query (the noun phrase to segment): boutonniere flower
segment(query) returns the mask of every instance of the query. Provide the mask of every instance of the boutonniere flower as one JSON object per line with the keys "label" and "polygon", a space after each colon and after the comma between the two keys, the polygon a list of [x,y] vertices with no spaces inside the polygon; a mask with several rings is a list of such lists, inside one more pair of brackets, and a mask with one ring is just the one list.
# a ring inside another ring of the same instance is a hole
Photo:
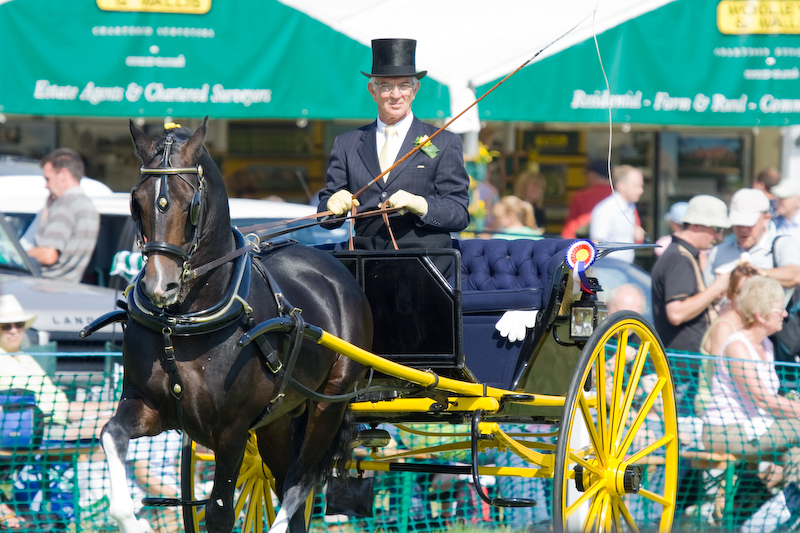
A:
{"label": "boutonniere flower", "polygon": [[415,147],[422,145],[420,150],[430,157],[431,159],[435,158],[440,150],[428,140],[430,138],[426,135],[416,137],[415,142]]}

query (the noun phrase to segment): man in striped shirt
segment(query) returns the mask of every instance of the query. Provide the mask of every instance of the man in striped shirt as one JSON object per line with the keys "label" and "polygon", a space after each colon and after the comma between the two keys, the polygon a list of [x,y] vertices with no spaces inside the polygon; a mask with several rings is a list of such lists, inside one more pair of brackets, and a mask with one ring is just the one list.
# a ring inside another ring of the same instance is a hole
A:
{"label": "man in striped shirt", "polygon": [[35,247],[27,251],[29,256],[37,261],[42,266],[42,276],[49,278],[56,278],[76,283],[81,281],[84,271],[90,260],[96,243],[99,229],[99,215],[92,202],[80,187],[80,179],[84,174],[85,168],[81,156],[73,150],[66,148],[60,148],[50,153],[42,160],[41,165],[47,189],[52,193],[41,215],[35,238]]}

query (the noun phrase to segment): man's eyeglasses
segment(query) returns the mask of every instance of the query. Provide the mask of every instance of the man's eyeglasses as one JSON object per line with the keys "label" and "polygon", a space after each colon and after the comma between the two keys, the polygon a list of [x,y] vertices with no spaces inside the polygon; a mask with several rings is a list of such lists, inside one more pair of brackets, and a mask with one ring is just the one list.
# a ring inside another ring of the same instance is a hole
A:
{"label": "man's eyeglasses", "polygon": [[21,330],[25,328],[25,323],[23,322],[20,322],[16,323],[10,323],[0,324],[0,329],[2,329],[2,331],[9,331],[13,328],[15,328],[19,330]]}
{"label": "man's eyeglasses", "polygon": [[376,85],[377,86],[381,94],[389,94],[394,91],[395,86],[402,94],[407,95],[412,92],[414,87],[412,83],[391,84],[387,83],[381,83]]}

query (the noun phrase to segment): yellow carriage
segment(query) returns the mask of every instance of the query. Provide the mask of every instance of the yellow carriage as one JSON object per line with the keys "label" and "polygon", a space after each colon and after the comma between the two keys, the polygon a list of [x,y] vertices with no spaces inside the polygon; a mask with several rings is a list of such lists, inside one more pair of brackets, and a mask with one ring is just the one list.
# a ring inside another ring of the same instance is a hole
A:
{"label": "yellow carriage", "polygon": [[[361,283],[373,309],[376,335],[372,352],[356,347],[312,325],[305,326],[304,337],[356,360],[369,369],[369,379],[349,401],[356,422],[364,425],[358,441],[371,450],[368,457],[350,465],[360,471],[400,471],[453,472],[453,467],[436,458],[459,450],[472,458],[457,471],[470,474],[482,499],[491,505],[513,507],[540,504],[515,495],[489,496],[481,485],[481,475],[553,478],[552,518],[554,531],[636,531],[643,529],[670,530],[675,512],[679,454],[675,396],[668,362],[660,338],[641,315],[625,311],[606,316],[599,286],[587,268],[596,252],[590,243],[546,239],[539,241],[461,241],[456,251],[341,252],[337,255]],[[261,460],[253,434],[239,475],[237,511],[241,531],[262,531],[274,518],[272,477]],[[382,449],[389,440],[386,424],[407,428],[409,423],[465,424],[470,431],[447,434],[448,444],[425,445],[400,451]],[[183,502],[203,501],[199,475],[213,455],[200,451],[188,440],[183,453]],[[493,327],[506,310],[537,310],[535,324],[521,343],[499,338]],[[493,449],[510,452],[523,459],[524,468],[481,464],[480,454]],[[542,442],[535,433],[520,432],[518,428],[537,423],[555,424],[558,428],[555,443]],[[202,531],[203,506],[184,505],[186,531]],[[240,342],[248,343],[262,333],[288,330],[285,322],[275,318],[255,328]],[[630,509],[644,501],[656,510],[648,523],[637,523]],[[441,273],[442,256],[451,263],[450,276]],[[660,469],[659,476],[646,476],[648,466]],[[429,458],[407,463],[409,456]]]}

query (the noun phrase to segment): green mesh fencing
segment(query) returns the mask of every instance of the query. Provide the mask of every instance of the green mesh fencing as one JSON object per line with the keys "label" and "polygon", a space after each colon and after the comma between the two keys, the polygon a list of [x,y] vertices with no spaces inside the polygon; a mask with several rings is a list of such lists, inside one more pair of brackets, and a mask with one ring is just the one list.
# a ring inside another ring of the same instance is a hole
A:
{"label": "green mesh fencing", "polygon": [[[798,386],[799,364],[760,365],[685,354],[671,354],[670,361],[679,410],[680,468],[675,530],[766,532],[798,529],[800,514],[796,446],[800,445],[800,414],[789,400],[775,400],[774,394],[791,398]],[[0,526],[11,526],[17,515],[29,531],[117,531],[108,514],[108,473],[97,436],[119,397],[121,369],[105,354],[47,354],[59,357],[59,369],[45,360],[46,373],[31,355],[22,367],[0,373]],[[372,518],[327,514],[324,490],[316,497],[312,517],[311,531],[368,532],[399,531],[535,531],[551,529],[553,479],[504,476],[481,476],[482,485],[490,498],[526,498],[538,502],[533,508],[500,508],[487,505],[478,496],[468,475],[395,472],[365,472],[363,476],[375,478],[375,504]],[[179,509],[141,506],[142,497],[178,497],[181,436],[175,431],[157,437],[133,440],[125,463],[139,518],[157,532],[184,531]],[[417,435],[386,424],[396,451],[468,440],[466,426],[416,425]],[[762,389],[750,389],[750,394],[714,394],[714,377],[721,365],[733,381],[758,375],[768,376]],[[481,452],[480,465],[519,467],[529,466],[514,453],[489,450]],[[660,506],[642,501],[630,505],[631,514],[643,530],[658,520]],[[728,404],[722,398],[753,402],[759,416],[737,417],[737,411],[722,411],[722,417],[713,418]],[[504,431],[531,436],[556,431],[558,427],[541,424],[503,425]],[[466,465],[471,458],[468,451],[462,450],[437,455],[436,461],[451,465]],[[666,464],[645,464],[643,475],[657,483],[664,475]],[[196,479],[203,493],[213,481],[213,467],[209,465],[207,474]],[[785,417],[765,417],[768,406],[782,402]],[[366,458],[368,450],[356,449],[357,458]],[[555,444],[553,436],[542,436],[536,439]],[[422,456],[409,458],[408,462],[430,461]]]}

